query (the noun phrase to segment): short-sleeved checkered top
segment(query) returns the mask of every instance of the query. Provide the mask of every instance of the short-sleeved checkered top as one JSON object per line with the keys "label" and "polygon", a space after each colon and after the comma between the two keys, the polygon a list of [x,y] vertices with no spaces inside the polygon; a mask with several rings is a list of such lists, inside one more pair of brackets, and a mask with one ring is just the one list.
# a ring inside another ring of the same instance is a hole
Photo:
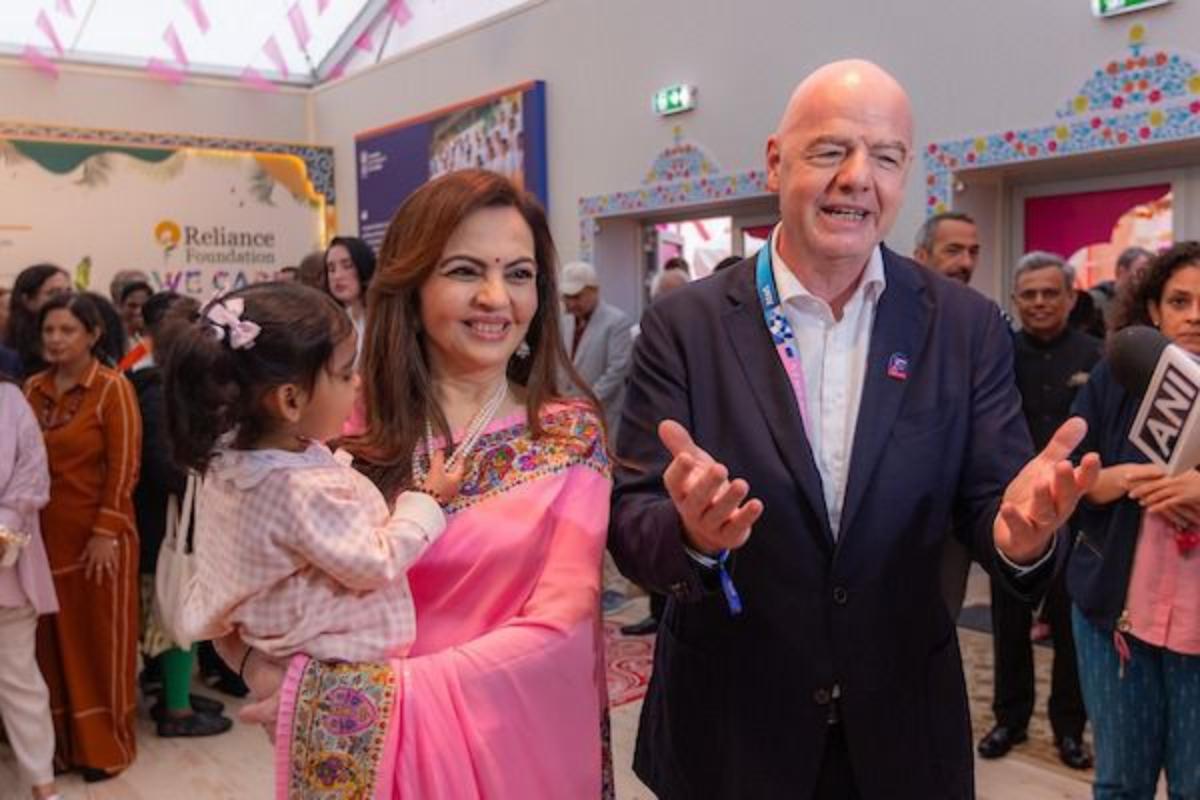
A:
{"label": "short-sleeved checkered top", "polygon": [[198,491],[194,539],[197,567],[184,612],[183,627],[196,640],[215,638],[235,629],[246,643],[280,657],[302,652],[322,660],[369,661],[405,654],[415,636],[415,616],[405,571],[445,529],[445,516],[435,500],[421,493],[403,493],[389,515],[385,499],[371,482],[315,442],[302,452],[275,450],[221,450],[213,460]]}

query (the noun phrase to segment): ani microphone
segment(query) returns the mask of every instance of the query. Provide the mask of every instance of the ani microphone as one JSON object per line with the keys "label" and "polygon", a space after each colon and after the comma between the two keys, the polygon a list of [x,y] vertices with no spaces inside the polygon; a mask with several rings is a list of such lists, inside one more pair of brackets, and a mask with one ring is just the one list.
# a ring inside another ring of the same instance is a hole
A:
{"label": "ani microphone", "polygon": [[1143,326],[1132,326],[1114,334],[1110,347],[1109,358],[1114,377],[1131,395],[1143,397],[1129,436],[1131,442],[1154,463],[1163,466],[1168,475],[1177,475],[1200,465],[1200,363],[1186,351],[1172,344],[1155,329]]}

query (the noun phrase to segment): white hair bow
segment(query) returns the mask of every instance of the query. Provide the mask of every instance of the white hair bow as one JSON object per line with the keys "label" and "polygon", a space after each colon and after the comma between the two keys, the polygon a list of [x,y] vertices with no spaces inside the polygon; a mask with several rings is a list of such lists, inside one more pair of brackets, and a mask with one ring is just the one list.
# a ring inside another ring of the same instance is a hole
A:
{"label": "white hair bow", "polygon": [[218,341],[224,340],[227,334],[230,347],[235,350],[252,348],[261,329],[259,325],[249,320],[243,320],[244,303],[241,298],[235,298],[227,301],[219,299],[212,303],[205,313],[205,318],[210,322]]}

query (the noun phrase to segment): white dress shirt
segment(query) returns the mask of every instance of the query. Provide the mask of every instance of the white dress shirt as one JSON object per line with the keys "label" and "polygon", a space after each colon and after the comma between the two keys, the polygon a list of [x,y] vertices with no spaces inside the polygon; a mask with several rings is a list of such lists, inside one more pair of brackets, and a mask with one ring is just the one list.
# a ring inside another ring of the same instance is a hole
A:
{"label": "white dress shirt", "polygon": [[841,319],[837,319],[828,303],[812,294],[783,260],[778,250],[779,226],[771,236],[772,269],[782,310],[793,330],[804,376],[806,399],[804,414],[807,434],[820,476],[832,534],[838,536],[872,330],[878,301],[886,287],[881,249],[876,245],[870,256],[858,285],[842,310]]}
{"label": "white dress shirt", "polygon": [[[836,319],[829,304],[809,292],[783,260],[777,248],[779,226],[771,236],[772,271],[782,310],[792,328],[804,376],[806,401],[803,413],[806,431],[820,477],[831,530],[835,539],[839,536],[841,518],[876,309],[886,285],[881,247],[875,246],[858,285],[844,307],[841,319]],[[1058,540],[1054,536],[1043,556],[1031,565],[1017,565],[997,549],[1000,559],[1012,569],[1018,578],[1035,571],[1053,557]],[[715,568],[718,561],[685,546],[690,557],[706,567]]]}

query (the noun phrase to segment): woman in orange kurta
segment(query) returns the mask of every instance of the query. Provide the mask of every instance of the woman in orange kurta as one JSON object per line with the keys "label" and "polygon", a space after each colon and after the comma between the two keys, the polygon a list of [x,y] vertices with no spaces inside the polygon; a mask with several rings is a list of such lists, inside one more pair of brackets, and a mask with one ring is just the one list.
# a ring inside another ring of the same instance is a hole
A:
{"label": "woman in orange kurta", "polygon": [[123,771],[134,759],[135,666],[138,629],[138,544],[131,497],[139,471],[141,424],[134,390],[122,375],[100,364],[94,354],[104,328],[92,299],[74,295],[54,299],[41,310],[40,321],[44,353],[51,367],[29,379],[24,390],[43,430],[52,477],[50,501],[41,513],[41,525],[61,612],[41,619],[38,632],[38,660],[51,693],[51,707],[57,739],[56,767],[81,770],[86,781],[102,780]]}

